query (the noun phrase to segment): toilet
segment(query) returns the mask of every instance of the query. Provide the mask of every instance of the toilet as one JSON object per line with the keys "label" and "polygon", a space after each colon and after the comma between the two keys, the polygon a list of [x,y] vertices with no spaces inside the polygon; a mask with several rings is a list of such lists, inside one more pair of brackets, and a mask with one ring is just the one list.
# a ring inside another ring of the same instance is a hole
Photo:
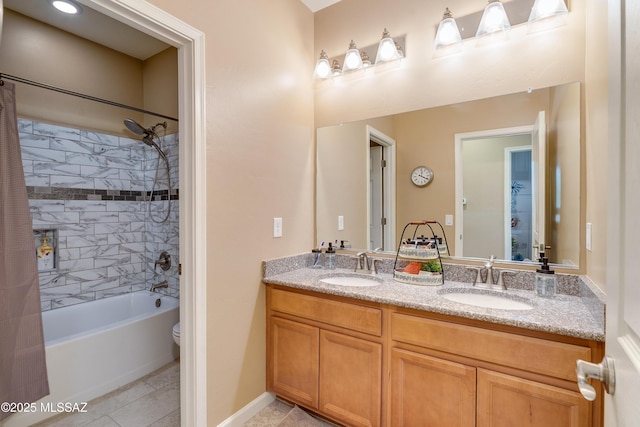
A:
{"label": "toilet", "polygon": [[174,342],[179,346],[180,346],[180,321],[173,326],[172,334]]}

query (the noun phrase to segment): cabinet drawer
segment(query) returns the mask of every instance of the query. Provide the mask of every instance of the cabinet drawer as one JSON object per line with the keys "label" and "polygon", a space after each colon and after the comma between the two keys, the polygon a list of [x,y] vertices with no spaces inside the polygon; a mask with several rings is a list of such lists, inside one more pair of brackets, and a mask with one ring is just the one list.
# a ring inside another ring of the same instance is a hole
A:
{"label": "cabinet drawer", "polygon": [[320,298],[308,295],[304,295],[276,289],[271,289],[271,310],[325,323],[344,328],[377,336],[382,336],[382,311],[379,309]]}
{"label": "cabinet drawer", "polygon": [[576,359],[591,360],[591,348],[562,343],[469,326],[462,325],[397,313],[393,313],[391,319],[391,332],[393,340],[492,363],[572,381],[576,381],[575,364]]}

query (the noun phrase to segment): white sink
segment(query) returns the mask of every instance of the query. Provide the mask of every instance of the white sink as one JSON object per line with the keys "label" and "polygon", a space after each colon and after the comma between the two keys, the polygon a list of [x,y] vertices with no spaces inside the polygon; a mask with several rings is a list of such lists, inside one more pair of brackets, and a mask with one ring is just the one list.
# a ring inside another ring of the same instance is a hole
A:
{"label": "white sink", "polygon": [[320,279],[321,283],[340,286],[363,287],[369,287],[381,285],[381,281],[377,280],[377,279],[359,276],[333,276]]}
{"label": "white sink", "polygon": [[524,298],[506,297],[495,293],[483,292],[460,292],[452,291],[440,293],[441,296],[446,299],[454,302],[486,308],[509,310],[529,310],[533,308]]}

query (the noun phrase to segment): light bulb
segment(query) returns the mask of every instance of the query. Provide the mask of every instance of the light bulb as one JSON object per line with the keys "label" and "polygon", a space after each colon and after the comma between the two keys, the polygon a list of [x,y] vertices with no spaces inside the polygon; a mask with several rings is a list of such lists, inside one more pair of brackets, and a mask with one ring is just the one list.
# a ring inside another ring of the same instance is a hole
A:
{"label": "light bulb", "polygon": [[381,60],[386,61],[387,61],[393,58],[395,54],[396,49],[395,47],[395,43],[390,39],[385,39],[381,44],[380,50],[380,54]]}
{"label": "light bulb", "polygon": [[501,10],[497,7],[490,5],[487,11],[486,21],[486,27],[489,32],[497,29],[501,25],[503,18],[503,14]]}
{"label": "light bulb", "polygon": [[360,62],[360,56],[357,52],[357,51],[350,50],[347,54],[346,60],[345,61],[345,65],[346,65],[348,69],[353,69],[357,68]]}
{"label": "light bulb", "polygon": [[73,3],[68,1],[58,0],[54,0],[51,4],[58,10],[64,13],[69,14],[75,14],[79,13],[80,10],[78,6]]}

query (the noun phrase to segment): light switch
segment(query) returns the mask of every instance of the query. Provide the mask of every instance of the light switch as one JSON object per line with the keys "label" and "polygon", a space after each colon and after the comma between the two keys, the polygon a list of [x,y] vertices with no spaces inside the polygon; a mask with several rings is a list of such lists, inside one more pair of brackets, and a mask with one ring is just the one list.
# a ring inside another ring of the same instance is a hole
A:
{"label": "light switch", "polygon": [[273,221],[273,237],[276,238],[282,237],[282,218],[274,218]]}
{"label": "light switch", "polygon": [[450,226],[454,225],[453,224],[453,215],[451,214],[446,214],[445,217],[445,225]]}
{"label": "light switch", "polygon": [[592,250],[592,223],[586,223],[586,234],[585,238],[586,242],[586,249],[590,251]]}
{"label": "light switch", "polygon": [[339,231],[343,231],[344,229],[344,216],[340,215],[339,217],[338,215],[338,229]]}

